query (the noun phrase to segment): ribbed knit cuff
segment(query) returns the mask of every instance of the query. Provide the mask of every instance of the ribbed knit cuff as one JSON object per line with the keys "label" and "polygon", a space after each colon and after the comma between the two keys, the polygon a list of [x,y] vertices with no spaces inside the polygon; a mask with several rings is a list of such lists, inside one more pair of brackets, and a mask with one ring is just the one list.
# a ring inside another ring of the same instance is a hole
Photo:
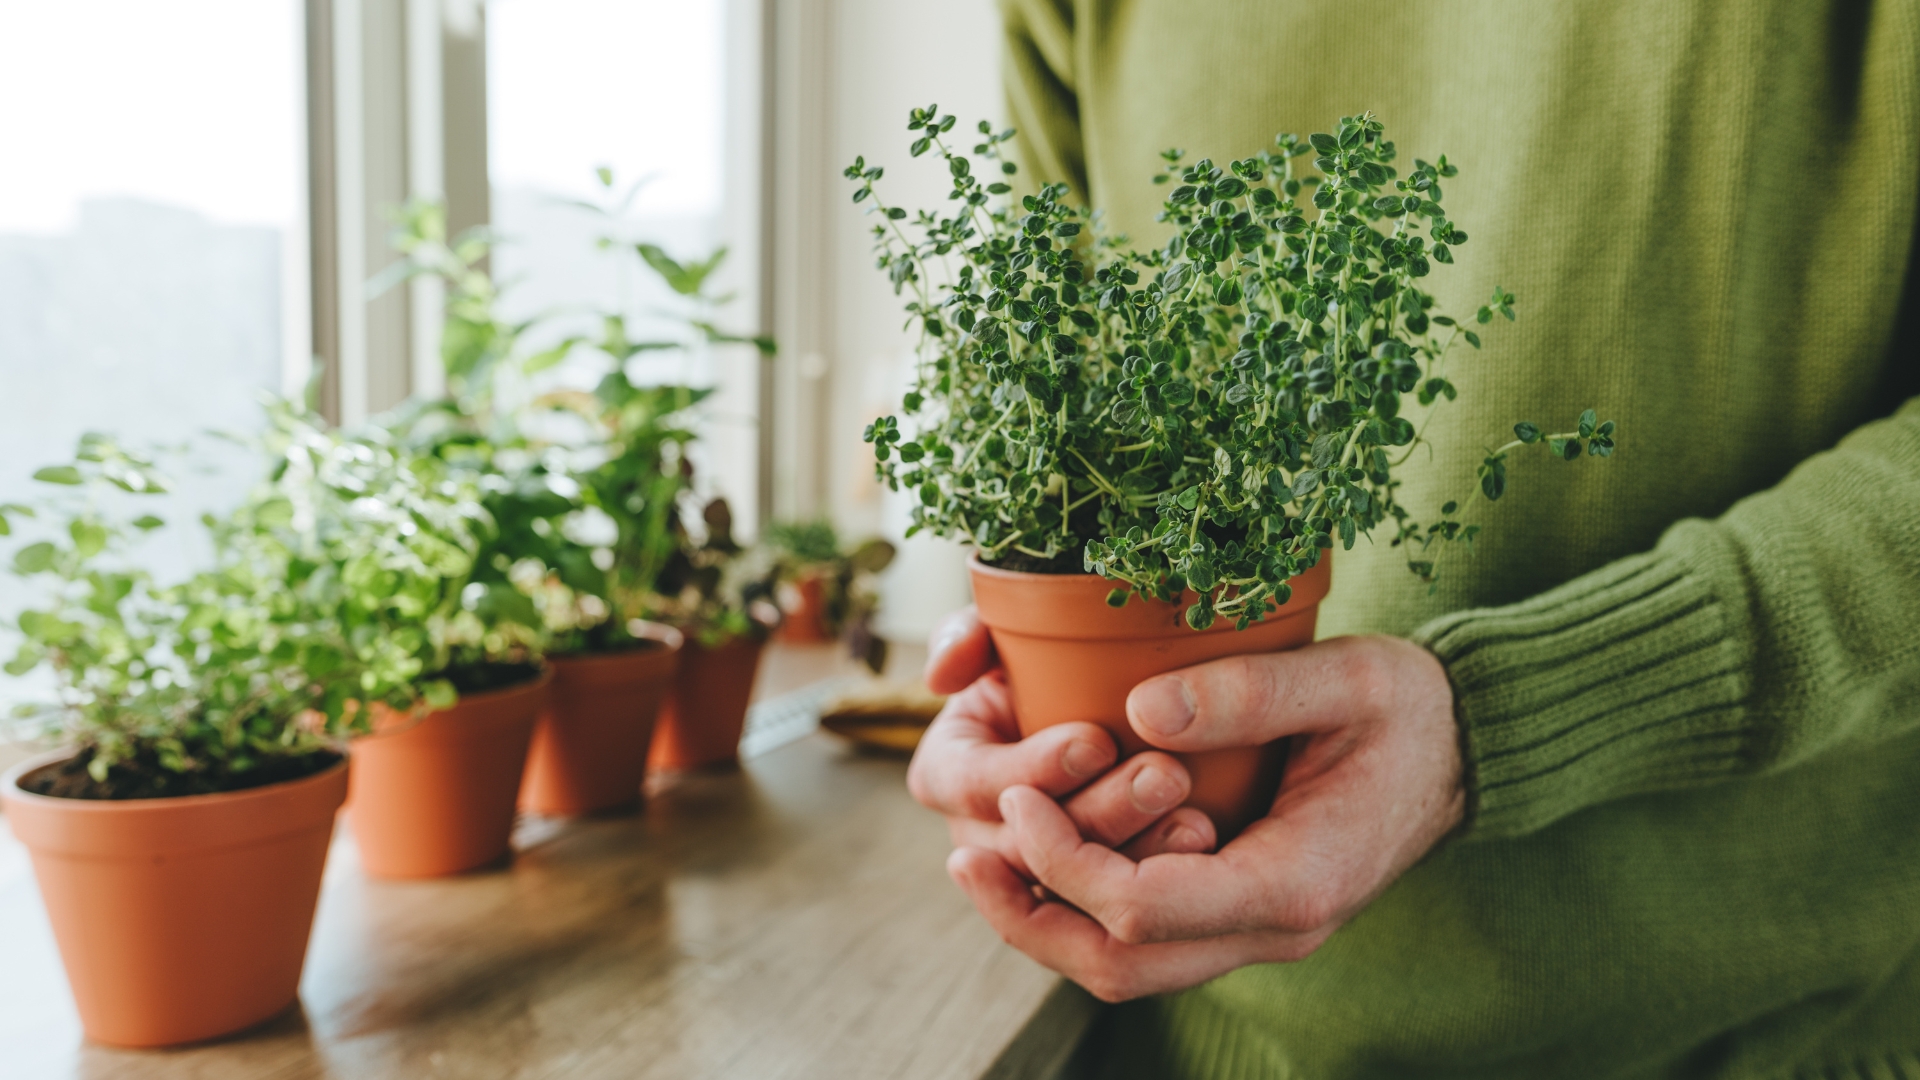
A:
{"label": "ribbed knit cuff", "polygon": [[1743,615],[1726,607],[1705,578],[1675,554],[1663,551],[1620,561],[1518,605],[1456,613],[1431,622],[1413,636],[1442,660],[1453,683],[1468,769],[1469,836],[1506,837],[1527,834],[1589,806],[1636,793],[1693,786],[1745,770],[1752,733],[1746,703],[1751,682]]}

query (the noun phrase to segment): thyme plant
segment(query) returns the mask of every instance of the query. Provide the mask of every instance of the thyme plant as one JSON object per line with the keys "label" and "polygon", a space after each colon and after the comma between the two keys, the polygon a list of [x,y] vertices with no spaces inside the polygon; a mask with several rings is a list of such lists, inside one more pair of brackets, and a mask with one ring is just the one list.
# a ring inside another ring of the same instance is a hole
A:
{"label": "thyme plant", "polygon": [[[1431,406],[1458,394],[1448,372],[1457,344],[1481,348],[1480,328],[1514,317],[1515,295],[1500,287],[1464,322],[1439,311],[1422,281],[1469,239],[1443,208],[1443,184],[1459,172],[1444,156],[1402,169],[1381,122],[1370,114],[1342,118],[1333,133],[1279,136],[1265,152],[1220,164],[1169,150],[1154,182],[1168,187],[1159,219],[1174,228],[1164,246],[1137,251],[1055,183],[1014,201],[1003,146],[1014,135],[981,122],[972,150],[954,146],[956,119],[933,106],[910,113],[911,155],[938,154],[951,177],[950,210],[909,212],[880,200],[881,168],[858,159],[844,171],[871,214],[878,267],[889,276],[918,335],[918,373],[897,415],[867,427],[884,483],[917,494],[912,527],[971,542],[983,560],[1019,569],[1099,573],[1119,583],[1107,599],[1118,607],[1133,593],[1171,601],[1193,590],[1185,620],[1199,630],[1226,616],[1242,629],[1288,599],[1288,579],[1315,565],[1321,552],[1389,524],[1416,577],[1434,583],[1442,550],[1477,534],[1454,499],[1423,515],[1400,503],[1394,474],[1424,438],[1406,405]],[[1479,465],[1479,490],[1490,500],[1506,492],[1510,454],[1535,445],[1564,460],[1612,454],[1616,427],[1588,410],[1561,432],[1524,422]]]}

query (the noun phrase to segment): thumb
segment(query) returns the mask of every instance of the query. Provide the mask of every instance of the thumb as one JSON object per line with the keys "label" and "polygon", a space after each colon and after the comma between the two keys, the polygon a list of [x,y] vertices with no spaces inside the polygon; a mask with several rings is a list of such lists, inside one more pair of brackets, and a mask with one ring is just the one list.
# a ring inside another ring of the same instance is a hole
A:
{"label": "thumb", "polygon": [[969,606],[944,616],[930,636],[925,682],[934,693],[952,694],[963,690],[997,664],[987,629],[980,620],[975,607]]}
{"label": "thumb", "polygon": [[1391,696],[1395,657],[1382,643],[1403,644],[1392,639],[1350,637],[1333,639],[1286,652],[1229,657],[1147,679],[1132,690],[1126,703],[1131,727],[1150,744],[1165,750],[1192,751],[1258,745],[1292,735],[1332,730],[1376,712]]}

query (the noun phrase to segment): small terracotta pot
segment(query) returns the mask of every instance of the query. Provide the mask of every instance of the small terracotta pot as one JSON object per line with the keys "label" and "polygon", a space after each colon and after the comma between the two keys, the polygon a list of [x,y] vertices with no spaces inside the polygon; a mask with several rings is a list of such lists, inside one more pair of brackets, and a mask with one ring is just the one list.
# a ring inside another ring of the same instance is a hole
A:
{"label": "small terracotta pot", "polygon": [[[1244,631],[1235,631],[1232,619],[1220,619],[1208,631],[1192,631],[1183,621],[1182,612],[1196,597],[1190,591],[1180,603],[1144,602],[1136,596],[1118,610],[1104,602],[1115,583],[1096,575],[1049,575],[1002,570],[969,560],[976,604],[1004,668],[1022,734],[1065,722],[1090,721],[1110,730],[1126,755],[1148,748],[1127,722],[1125,703],[1131,688],[1153,675],[1228,656],[1291,649],[1313,641],[1317,610],[1330,585],[1330,558],[1324,553],[1316,566],[1292,580],[1290,601]],[[1188,804],[1209,814],[1224,840],[1269,810],[1285,763],[1285,743],[1268,746],[1177,755],[1189,769],[1194,786]]]}
{"label": "small terracotta pot", "polygon": [[817,644],[831,641],[834,636],[827,624],[826,591],[824,578],[816,573],[807,573],[790,582],[798,601],[792,610],[786,611],[778,635],[783,642],[795,644]]}
{"label": "small terracotta pot", "polygon": [[28,850],[86,1035],[95,1042],[128,1047],[153,1047],[205,1040],[245,1029],[284,1011],[295,1000],[334,820],[348,789],[347,761],[303,779],[229,793],[139,800],[89,800],[28,794],[19,784],[27,774],[69,756],[66,751],[21,763],[0,780],[0,799],[13,832]]}
{"label": "small terracotta pot", "polygon": [[486,865],[507,855],[518,794],[534,726],[546,705],[552,674],[544,672],[538,680],[500,690],[464,696],[450,709],[433,711],[413,724],[399,718],[378,724],[375,734],[355,739],[348,816],[366,874],[386,878],[417,878],[447,875]]}
{"label": "small terracotta pot", "polygon": [[648,761],[649,771],[676,771],[737,763],[739,745],[764,642],[754,637],[739,637],[711,649],[690,638],[683,649],[673,691],[661,709]]}
{"label": "small terracotta pot", "polygon": [[578,815],[631,806],[638,802],[659,706],[671,689],[684,639],[678,630],[660,624],[644,623],[640,637],[651,644],[606,654],[548,658],[553,677],[548,707],[535,730],[520,791],[520,809],[550,815]]}

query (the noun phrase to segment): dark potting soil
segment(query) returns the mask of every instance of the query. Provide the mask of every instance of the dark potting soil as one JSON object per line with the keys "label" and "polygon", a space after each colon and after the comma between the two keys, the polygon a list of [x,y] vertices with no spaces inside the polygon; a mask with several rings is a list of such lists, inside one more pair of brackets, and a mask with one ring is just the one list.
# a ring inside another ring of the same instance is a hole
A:
{"label": "dark potting soil", "polygon": [[1082,575],[1087,573],[1082,550],[1077,548],[1072,551],[1048,559],[1036,557],[1019,551],[1009,551],[998,559],[986,564],[997,569],[1036,574]]}
{"label": "dark potting soil", "polygon": [[127,800],[165,798],[233,792],[301,779],[325,771],[342,759],[340,753],[324,750],[295,756],[263,758],[251,768],[237,772],[225,770],[180,773],[161,768],[155,755],[147,754],[112,766],[104,781],[97,781],[86,771],[95,751],[88,747],[72,757],[32,771],[21,779],[20,785],[26,792],[50,797],[101,800]]}
{"label": "dark potting soil", "polygon": [[630,654],[656,651],[666,648],[665,643],[653,638],[642,638],[638,639],[626,639],[610,642],[590,642],[583,648],[578,651],[559,655],[563,658],[579,658]]}
{"label": "dark potting soil", "polygon": [[542,672],[538,664],[528,662],[508,663],[456,664],[438,673],[437,677],[446,678],[460,695],[478,694],[508,688],[537,680]]}

